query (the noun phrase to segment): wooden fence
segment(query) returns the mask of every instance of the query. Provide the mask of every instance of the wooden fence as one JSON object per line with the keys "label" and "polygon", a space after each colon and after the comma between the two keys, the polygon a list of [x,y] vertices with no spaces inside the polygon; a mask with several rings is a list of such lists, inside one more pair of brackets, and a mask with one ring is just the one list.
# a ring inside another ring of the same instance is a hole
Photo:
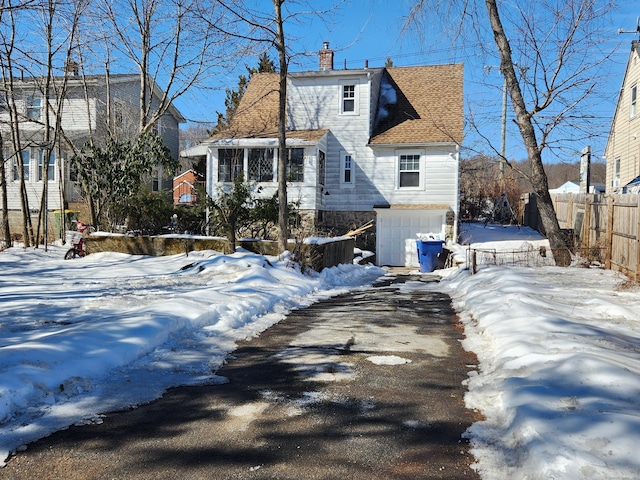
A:
{"label": "wooden fence", "polygon": [[[585,258],[602,262],[606,268],[620,271],[635,281],[640,280],[640,194],[554,194],[552,198],[557,217],[561,228],[566,230],[574,241],[575,251]],[[521,198],[522,223],[538,230],[542,231],[534,195],[529,194]]]}

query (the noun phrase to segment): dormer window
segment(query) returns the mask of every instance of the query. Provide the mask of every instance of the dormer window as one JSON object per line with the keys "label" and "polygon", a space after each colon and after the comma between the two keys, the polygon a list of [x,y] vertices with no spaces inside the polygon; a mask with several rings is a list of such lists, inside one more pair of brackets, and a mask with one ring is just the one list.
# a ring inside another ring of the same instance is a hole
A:
{"label": "dormer window", "polygon": [[354,112],[355,108],[355,85],[343,85],[343,113],[350,112]]}
{"label": "dormer window", "polygon": [[353,115],[358,115],[358,94],[357,83],[352,81],[342,81],[340,84],[340,114]]}

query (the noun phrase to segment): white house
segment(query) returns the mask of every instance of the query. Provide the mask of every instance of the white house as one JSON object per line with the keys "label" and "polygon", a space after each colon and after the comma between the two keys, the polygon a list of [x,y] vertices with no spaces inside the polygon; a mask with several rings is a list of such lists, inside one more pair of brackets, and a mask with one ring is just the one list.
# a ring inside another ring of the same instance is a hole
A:
{"label": "white house", "polygon": [[[69,166],[69,160],[73,154],[73,149],[80,149],[91,136],[99,142],[106,141],[107,137],[125,139],[137,133],[138,129],[141,83],[139,74],[77,76],[72,73],[66,80],[66,91],[57,98],[54,92],[61,91],[63,77],[54,77],[51,97],[45,100],[43,92],[43,78],[33,77],[15,78],[11,84],[4,81],[0,101],[0,127],[2,134],[7,187],[7,203],[13,231],[21,221],[20,172],[18,158],[20,154],[29,206],[34,216],[41,207],[43,181],[48,181],[46,208],[49,212],[69,208],[75,208],[74,203],[80,201],[80,189]],[[167,111],[154,126],[154,131],[160,135],[174,158],[179,158],[179,124],[185,121],[177,109],[171,104]],[[46,109],[49,108],[49,129],[53,130],[61,100],[60,132],[54,145],[45,144]],[[21,152],[14,152],[11,132],[16,128],[10,117],[8,101],[15,102],[18,118]],[[154,174],[151,186],[153,190],[172,188],[172,181],[159,168]],[[151,81],[151,113],[157,108],[163,95],[158,86]],[[48,178],[43,179],[43,161],[49,161]],[[45,151],[52,151],[47,160]]]}
{"label": "white house", "polygon": [[549,192],[550,194],[573,193],[577,194],[580,193],[580,185],[574,182],[568,181],[559,187],[555,189],[550,189]]}
{"label": "white house", "polygon": [[[299,201],[301,210],[318,232],[339,235],[373,220],[375,225],[370,234],[356,240],[361,246],[375,251],[378,265],[417,266],[416,241],[418,233],[436,233],[447,239],[455,239],[457,225],[459,152],[463,134],[463,65],[459,64],[393,68],[333,69],[333,53],[326,42],[320,53],[320,70],[288,74],[287,97],[288,194],[290,201]],[[211,138],[191,151],[193,155],[207,153],[207,192],[214,198],[219,185],[231,182],[241,171],[249,181],[260,183],[261,195],[270,196],[277,191],[277,117],[279,74],[253,74],[228,130]]]}

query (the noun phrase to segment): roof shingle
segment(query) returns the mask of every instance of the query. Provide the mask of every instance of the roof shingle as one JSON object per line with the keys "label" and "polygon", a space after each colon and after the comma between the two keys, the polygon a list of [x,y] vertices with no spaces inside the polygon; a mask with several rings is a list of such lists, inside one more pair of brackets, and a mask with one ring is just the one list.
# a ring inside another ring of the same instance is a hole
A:
{"label": "roof shingle", "polygon": [[[370,144],[379,144],[461,143],[463,135],[463,64],[458,64],[409,67],[397,67],[385,69],[383,81],[392,86],[396,93],[396,103],[384,105],[389,114],[375,125]],[[279,75],[275,73],[253,74],[228,130],[215,135],[212,139],[233,138],[273,138],[277,136],[277,124]],[[311,130],[309,131],[288,131],[287,135],[293,138],[320,138],[327,130]]]}
{"label": "roof shingle", "polygon": [[397,100],[395,104],[386,106],[389,116],[376,125],[370,143],[375,144],[430,143],[461,143],[463,136],[463,64],[458,64],[409,67],[399,67],[386,69],[385,80],[396,90]]}

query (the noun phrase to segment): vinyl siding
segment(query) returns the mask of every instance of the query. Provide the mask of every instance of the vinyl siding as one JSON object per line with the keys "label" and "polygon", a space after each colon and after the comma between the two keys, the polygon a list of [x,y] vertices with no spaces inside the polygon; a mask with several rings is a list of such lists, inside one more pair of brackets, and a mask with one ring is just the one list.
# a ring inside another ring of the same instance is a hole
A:
{"label": "vinyl siding", "polygon": [[[607,160],[606,185],[606,192],[611,192],[615,189],[613,182],[615,177],[614,172],[616,159],[620,158],[620,169],[619,186],[622,187],[638,176],[640,176],[640,43],[634,43],[628,61],[627,67],[605,151],[605,156]],[[637,88],[636,110],[635,116],[631,116],[631,91],[634,84]]]}

